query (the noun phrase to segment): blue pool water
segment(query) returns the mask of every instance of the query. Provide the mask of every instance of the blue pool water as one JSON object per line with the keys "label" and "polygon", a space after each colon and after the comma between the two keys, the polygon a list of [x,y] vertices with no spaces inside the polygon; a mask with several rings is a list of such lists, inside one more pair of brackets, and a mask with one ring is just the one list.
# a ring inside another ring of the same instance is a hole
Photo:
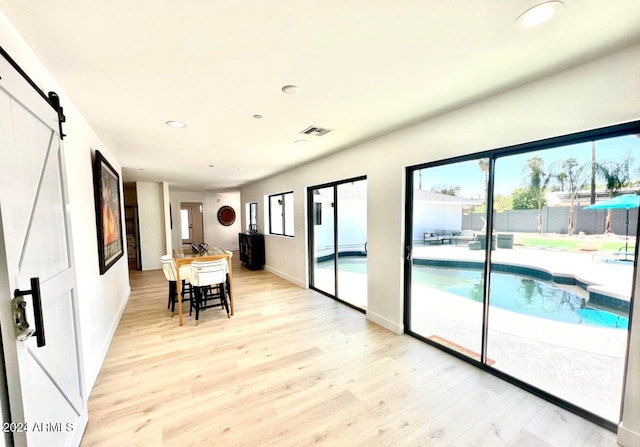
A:
{"label": "blue pool water", "polygon": [[[493,272],[491,276],[490,305],[499,308],[531,316],[570,323],[628,330],[628,313],[598,309],[587,306],[584,298],[553,283],[533,278],[505,273]],[[420,266],[414,266],[411,279],[418,283],[466,298],[481,302],[483,294],[482,271],[468,269],[456,269]]]}

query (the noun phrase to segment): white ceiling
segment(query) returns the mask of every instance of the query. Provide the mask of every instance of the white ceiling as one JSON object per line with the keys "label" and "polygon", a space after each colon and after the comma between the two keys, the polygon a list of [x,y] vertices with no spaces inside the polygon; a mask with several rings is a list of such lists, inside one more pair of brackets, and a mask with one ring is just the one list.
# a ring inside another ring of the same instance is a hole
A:
{"label": "white ceiling", "polygon": [[[189,0],[181,2],[162,0],[0,0],[0,8],[23,36],[122,165],[124,181],[168,181],[174,190],[228,190],[385,133],[640,41],[640,0],[564,0],[565,7],[558,17],[536,29],[520,30],[513,23],[522,12],[543,0],[315,0]],[[323,137],[308,136],[305,147],[293,143],[310,124],[334,130]],[[291,83],[301,87],[299,95],[285,95],[280,88]],[[174,129],[164,125],[168,119],[187,122],[186,129]]]}

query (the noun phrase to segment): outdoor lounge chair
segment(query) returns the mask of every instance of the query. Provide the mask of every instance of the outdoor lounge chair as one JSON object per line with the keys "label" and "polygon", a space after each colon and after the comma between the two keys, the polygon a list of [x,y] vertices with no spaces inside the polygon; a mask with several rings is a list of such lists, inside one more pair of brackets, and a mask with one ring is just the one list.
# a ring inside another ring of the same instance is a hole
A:
{"label": "outdoor lounge chair", "polygon": [[454,233],[450,230],[437,230],[433,231],[429,230],[424,233],[424,244],[431,243],[439,243],[443,244],[446,242],[451,243],[452,238]]}
{"label": "outdoor lounge chair", "polygon": [[451,230],[437,230],[436,233],[439,239],[439,242],[443,244],[446,242],[450,244],[451,244],[452,239],[453,235],[453,231]]}
{"label": "outdoor lounge chair", "polygon": [[456,235],[452,237],[452,243],[456,245],[463,244],[468,244],[476,240],[476,238],[473,230],[462,230],[459,235]]}
{"label": "outdoor lounge chair", "polygon": [[430,231],[430,230],[424,233],[424,240],[423,242],[425,246],[428,243],[438,243],[440,240],[439,236],[437,235],[435,231]]}

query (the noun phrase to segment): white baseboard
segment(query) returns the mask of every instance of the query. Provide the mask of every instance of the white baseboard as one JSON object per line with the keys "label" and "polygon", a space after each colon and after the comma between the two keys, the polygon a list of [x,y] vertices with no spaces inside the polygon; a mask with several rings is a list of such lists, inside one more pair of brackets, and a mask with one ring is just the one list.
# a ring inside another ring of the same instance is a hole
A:
{"label": "white baseboard", "polygon": [[286,274],[267,265],[265,265],[264,268],[265,270],[278,276],[302,288],[308,288],[308,285],[299,280],[298,279]]}
{"label": "white baseboard", "polygon": [[67,445],[70,446],[80,446],[81,441],[87,426],[88,420],[88,409],[86,405],[85,405],[84,409],[77,420],[76,424],[73,428],[73,435],[69,441]]}
{"label": "white baseboard", "polygon": [[390,331],[400,335],[404,333],[404,325],[401,323],[397,323],[387,319],[379,315],[367,310],[366,315],[367,319],[381,326]]}
{"label": "white baseboard", "polygon": [[125,297],[113,321],[99,354],[99,361],[94,365],[92,365],[93,369],[92,371],[85,371],[85,378],[86,396],[89,396],[96,381],[109,349],[111,343],[128,302],[131,292],[130,284],[127,288]]}
{"label": "white baseboard", "polygon": [[621,422],[618,427],[617,438],[617,443],[624,447],[640,447],[640,433],[637,433],[624,427]]}

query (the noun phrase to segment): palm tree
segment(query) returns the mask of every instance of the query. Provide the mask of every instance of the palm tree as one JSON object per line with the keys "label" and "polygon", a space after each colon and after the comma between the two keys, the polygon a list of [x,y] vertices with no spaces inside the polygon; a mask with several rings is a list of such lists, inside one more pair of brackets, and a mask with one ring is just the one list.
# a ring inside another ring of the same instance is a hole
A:
{"label": "palm tree", "polygon": [[[629,152],[622,160],[612,161],[596,165],[599,176],[606,182],[606,188],[609,193],[610,199],[620,194],[620,191],[629,183],[631,176],[631,167],[633,164],[634,160]],[[610,208],[607,213],[605,228],[605,234],[609,234],[611,230],[611,225],[612,211]]]}
{"label": "palm tree", "polygon": [[568,235],[572,237],[575,225],[574,223],[575,213],[575,201],[578,191],[582,190],[588,181],[589,173],[587,167],[590,167],[589,164],[585,165],[579,165],[577,159],[572,157],[560,162],[560,166],[564,174],[566,174],[566,186],[570,194],[570,206],[568,224]]}
{"label": "palm tree", "polygon": [[550,173],[545,172],[544,160],[538,156],[532,156],[526,163],[526,167],[528,170],[526,177],[528,181],[530,193],[536,202],[538,211],[537,216],[537,224],[538,234],[542,233],[542,208],[545,203],[545,197],[547,188],[552,177]]}
{"label": "palm tree", "polygon": [[484,193],[484,199],[482,200],[486,201],[487,199],[488,187],[489,159],[487,158],[483,158],[478,160],[478,165],[481,171],[485,174]]}

